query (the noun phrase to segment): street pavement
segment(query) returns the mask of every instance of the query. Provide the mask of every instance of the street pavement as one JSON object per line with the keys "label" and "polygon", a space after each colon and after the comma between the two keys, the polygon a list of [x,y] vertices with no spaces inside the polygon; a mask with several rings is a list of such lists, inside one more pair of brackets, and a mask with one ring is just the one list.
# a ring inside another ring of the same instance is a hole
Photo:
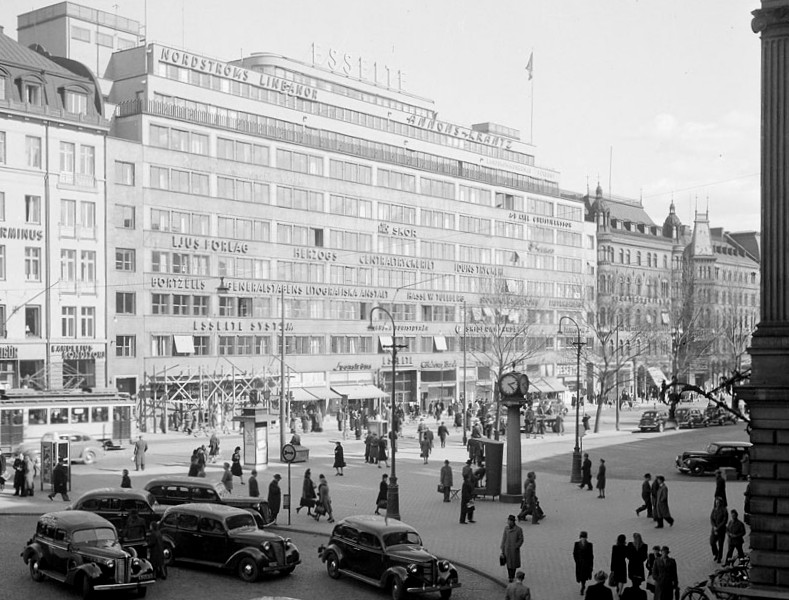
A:
{"label": "street pavement", "polygon": [[[583,437],[583,450],[590,453],[596,473],[598,456],[606,456],[609,473],[605,499],[598,499],[595,491],[583,491],[570,482],[571,455],[574,443],[574,419],[567,415],[565,435],[550,434],[538,439],[522,437],[522,481],[529,470],[537,471],[537,493],[547,518],[539,524],[521,523],[526,539],[521,553],[527,583],[534,599],[557,599],[578,597],[578,587],[574,580],[573,544],[581,530],[586,530],[595,546],[595,569],[609,570],[611,548],[618,534],[641,533],[647,545],[668,545],[678,564],[680,585],[684,587],[706,578],[715,568],[709,547],[709,518],[714,481],[671,477],[669,501],[676,524],[658,531],[645,516],[637,517],[634,510],[640,503],[640,478],[616,478],[617,462],[628,460],[628,447],[614,447],[645,439],[635,428],[641,411],[651,406],[641,404],[632,411],[621,411],[619,431],[615,429],[613,409],[604,408],[599,433],[589,433]],[[483,499],[476,500],[475,524],[459,525],[459,500],[445,504],[436,489],[443,460],[450,459],[456,488],[461,483],[460,471],[467,457],[460,429],[451,428],[446,448],[440,448],[438,437],[427,466],[419,455],[415,422],[406,423],[396,456],[401,519],[417,528],[429,550],[506,585],[506,570],[498,564],[499,546],[508,515],[517,513],[518,505]],[[317,523],[303,513],[296,515],[304,469],[310,467],[315,482],[323,472],[329,482],[335,518],[374,511],[379,482],[385,470],[364,462],[364,442],[351,436],[344,440],[334,418],[326,417],[324,432],[302,434],[302,444],[310,449],[309,463],[292,465],[289,483],[287,465],[272,457],[267,469],[258,475],[263,497],[274,473],[281,473],[283,494],[291,490],[294,509],[289,518],[287,509],[280,513],[276,527],[282,531],[295,530],[330,533],[332,525],[324,519]],[[74,465],[71,500],[89,489],[119,485],[121,468],[130,468],[133,487],[141,489],[149,478],[163,474],[186,474],[192,449],[208,441],[206,436],[195,437],[177,433],[144,434],[149,446],[146,471],[134,472],[130,448],[106,454],[93,465]],[[15,514],[41,513],[64,506],[62,501],[49,502],[44,491],[31,498],[15,498],[9,484],[0,496],[0,513]],[[221,436],[221,460],[207,466],[207,477],[219,480],[223,463],[242,440],[237,433]],[[335,476],[332,466],[335,439],[343,442],[347,466],[342,477]],[[727,485],[730,506],[741,511],[745,482],[729,481]],[[639,464],[637,472],[672,473],[674,464]],[[669,431],[654,436],[678,436],[677,449],[696,446],[688,433]],[[540,464],[552,464],[566,456],[566,469],[539,470]],[[722,432],[721,438],[743,437],[742,426]],[[438,424],[432,417],[424,420],[435,433]],[[234,485],[234,494],[246,494],[245,486]],[[278,432],[271,432],[272,447],[278,445]]]}

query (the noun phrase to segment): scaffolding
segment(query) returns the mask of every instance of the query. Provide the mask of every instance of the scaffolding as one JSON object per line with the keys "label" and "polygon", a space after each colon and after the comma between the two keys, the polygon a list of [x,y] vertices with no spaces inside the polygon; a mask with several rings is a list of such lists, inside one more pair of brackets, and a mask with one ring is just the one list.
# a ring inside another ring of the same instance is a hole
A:
{"label": "scaffolding", "polygon": [[218,371],[210,371],[204,367],[181,369],[176,365],[144,372],[144,384],[139,390],[137,401],[137,411],[140,431],[159,430],[163,432],[173,428],[187,427],[192,430],[220,429],[226,432],[236,425],[233,419],[245,407],[263,406],[278,399],[279,377],[268,367],[252,371],[241,370],[233,366],[228,371],[223,367]]}

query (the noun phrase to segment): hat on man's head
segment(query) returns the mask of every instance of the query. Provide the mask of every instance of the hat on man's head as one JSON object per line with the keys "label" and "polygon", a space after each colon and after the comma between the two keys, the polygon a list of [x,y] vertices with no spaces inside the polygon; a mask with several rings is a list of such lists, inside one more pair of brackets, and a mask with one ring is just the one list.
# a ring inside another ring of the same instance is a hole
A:
{"label": "hat on man's head", "polygon": [[469,458],[466,462],[467,465],[471,465],[472,464],[472,460],[470,459]]}
{"label": "hat on man's head", "polygon": [[508,520],[511,521],[515,522],[516,520],[516,519],[515,515],[510,514],[509,516],[508,514]]}
{"label": "hat on man's head", "polygon": [[278,474],[274,474],[273,478],[277,480],[279,480],[281,479],[281,475],[277,473]]}
{"label": "hat on man's head", "polygon": [[595,581],[606,581],[607,577],[607,575],[606,571],[602,570],[601,570],[596,573],[595,573],[594,577]]}

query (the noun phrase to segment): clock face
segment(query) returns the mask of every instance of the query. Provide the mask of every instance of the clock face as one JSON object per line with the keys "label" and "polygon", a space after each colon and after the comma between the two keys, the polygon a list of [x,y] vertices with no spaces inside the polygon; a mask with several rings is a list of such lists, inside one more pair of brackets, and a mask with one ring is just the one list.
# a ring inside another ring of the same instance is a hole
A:
{"label": "clock face", "polygon": [[521,395],[525,396],[528,392],[530,384],[528,376],[524,374],[520,374],[518,382],[518,385]]}
{"label": "clock face", "polygon": [[500,379],[499,384],[500,392],[506,396],[511,396],[516,394],[518,389],[519,379],[518,375],[514,373],[506,373]]}

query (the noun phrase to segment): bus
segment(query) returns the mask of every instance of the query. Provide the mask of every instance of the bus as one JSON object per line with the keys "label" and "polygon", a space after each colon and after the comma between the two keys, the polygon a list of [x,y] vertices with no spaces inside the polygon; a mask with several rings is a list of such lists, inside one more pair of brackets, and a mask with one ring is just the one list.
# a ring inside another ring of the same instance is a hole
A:
{"label": "bus", "polygon": [[100,440],[111,440],[115,444],[132,439],[134,432],[133,410],[137,403],[129,395],[115,390],[56,390],[42,391],[27,389],[8,389],[0,393],[0,451],[7,453],[20,444],[39,441],[45,433],[61,431],[78,431]]}

